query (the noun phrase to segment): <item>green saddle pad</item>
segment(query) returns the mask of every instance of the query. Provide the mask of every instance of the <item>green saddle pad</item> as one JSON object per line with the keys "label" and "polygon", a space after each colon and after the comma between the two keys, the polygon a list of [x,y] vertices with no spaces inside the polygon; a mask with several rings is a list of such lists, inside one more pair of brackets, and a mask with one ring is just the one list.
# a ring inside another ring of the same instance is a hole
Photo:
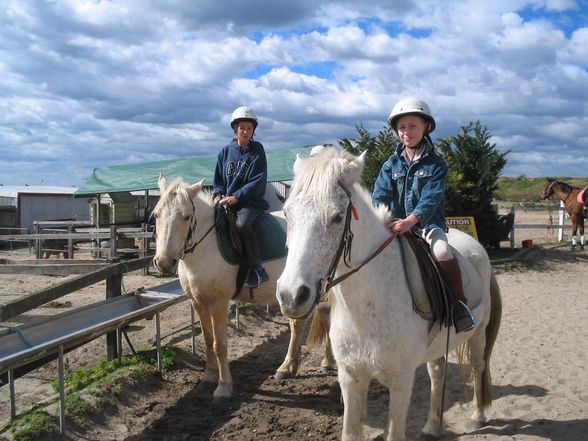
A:
{"label": "green saddle pad", "polygon": [[[262,262],[278,259],[286,256],[286,234],[276,217],[266,211],[261,217],[256,220],[253,226],[257,236],[260,249],[261,258]],[[217,240],[220,251],[226,261],[231,264],[238,265],[242,260],[241,256],[234,246],[231,240],[229,223],[223,207],[217,206],[215,214],[216,220]]]}

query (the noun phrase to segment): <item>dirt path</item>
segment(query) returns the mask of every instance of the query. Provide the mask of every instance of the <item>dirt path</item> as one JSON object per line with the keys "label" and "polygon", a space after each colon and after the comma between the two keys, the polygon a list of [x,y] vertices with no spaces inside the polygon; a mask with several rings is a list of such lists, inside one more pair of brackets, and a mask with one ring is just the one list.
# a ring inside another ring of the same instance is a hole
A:
{"label": "dirt path", "polygon": [[[190,351],[190,338],[187,331],[176,332],[189,322],[188,303],[182,303],[165,312],[162,317],[164,343],[174,345],[179,351],[178,368],[138,388],[127,390],[104,411],[87,417],[84,428],[68,421],[68,439],[145,441],[150,440],[340,440],[342,407],[336,374],[320,369],[321,349],[303,346],[303,361],[297,378],[278,381],[271,377],[284,358],[289,333],[286,319],[276,312],[268,315],[263,308],[251,315],[241,316],[240,328],[230,327],[229,350],[236,395],[224,408],[211,406],[210,393],[201,393],[198,388],[204,365],[202,342],[198,339],[195,357]],[[450,358],[445,412],[445,440],[536,440],[579,441],[588,433],[588,379],[585,368],[588,362],[585,326],[588,303],[585,281],[588,250],[570,253],[564,246],[546,246],[533,249],[527,257],[531,266],[519,268],[502,265],[495,266],[503,295],[504,309],[503,322],[491,363],[494,385],[494,402],[487,426],[473,433],[468,433],[467,420],[472,410],[468,402],[471,396],[471,386],[464,392],[454,359]],[[429,380],[423,365],[417,373],[407,425],[409,439],[416,439],[426,419],[429,396]],[[382,387],[374,383],[369,392],[367,439],[381,439],[387,411],[388,392]],[[49,365],[27,376],[30,387],[17,380],[18,404],[24,406],[47,388],[47,382],[55,378],[55,368]],[[67,358],[72,368],[92,364],[104,354],[104,342],[100,339],[69,354]],[[153,340],[153,322],[138,322],[130,338],[140,346]],[[7,418],[7,388],[0,388],[0,418]],[[144,278],[125,278],[128,290],[146,284]],[[163,281],[154,278],[146,282],[157,284]],[[79,296],[71,302],[81,302]]]}

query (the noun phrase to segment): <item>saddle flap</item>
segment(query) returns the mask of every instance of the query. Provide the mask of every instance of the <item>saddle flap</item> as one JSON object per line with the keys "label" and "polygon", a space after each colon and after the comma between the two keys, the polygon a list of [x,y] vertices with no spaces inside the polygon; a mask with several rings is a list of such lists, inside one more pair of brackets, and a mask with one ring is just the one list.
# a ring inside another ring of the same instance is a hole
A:
{"label": "saddle flap", "polygon": [[[270,213],[266,212],[262,216],[257,219],[253,225],[257,238],[259,244],[262,262],[278,259],[283,257],[287,254],[286,245],[286,233],[279,220]],[[241,246],[241,241],[235,225],[236,217],[231,210],[226,210],[221,206],[217,206],[215,210],[215,218],[217,234],[217,242],[222,255],[229,264],[238,265],[243,259],[243,254]]]}

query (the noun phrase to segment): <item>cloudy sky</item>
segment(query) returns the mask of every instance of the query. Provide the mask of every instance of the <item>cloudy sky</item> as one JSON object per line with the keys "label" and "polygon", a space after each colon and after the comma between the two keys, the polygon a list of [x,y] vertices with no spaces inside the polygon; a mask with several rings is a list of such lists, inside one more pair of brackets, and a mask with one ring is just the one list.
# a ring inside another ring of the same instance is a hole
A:
{"label": "cloudy sky", "polygon": [[489,129],[499,150],[510,150],[504,176],[588,176],[588,0],[345,0],[123,0],[105,1],[65,0],[3,0],[0,12],[0,183],[7,185],[81,185],[95,167],[216,153],[231,137],[229,117],[235,106],[250,105],[261,118],[256,136],[268,150],[322,143],[356,137],[355,125],[361,124],[376,136],[397,98],[417,94],[430,104],[438,122],[434,137],[455,135],[467,123],[478,120]]}

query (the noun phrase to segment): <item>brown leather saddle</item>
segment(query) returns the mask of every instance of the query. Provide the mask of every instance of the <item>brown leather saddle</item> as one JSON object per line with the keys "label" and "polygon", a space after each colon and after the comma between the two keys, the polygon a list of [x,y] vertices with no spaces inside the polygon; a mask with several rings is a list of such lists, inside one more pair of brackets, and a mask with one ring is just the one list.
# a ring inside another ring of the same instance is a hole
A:
{"label": "brown leather saddle", "polygon": [[[428,302],[428,308],[423,299],[419,299],[417,295],[413,293],[412,297],[414,310],[432,325],[438,321],[441,327],[444,323],[447,327],[451,325],[450,311],[451,297],[443,273],[439,267],[437,261],[425,239],[413,232],[400,236],[400,243],[407,242],[411,249],[417,262]],[[403,253],[406,254],[403,248]]]}

